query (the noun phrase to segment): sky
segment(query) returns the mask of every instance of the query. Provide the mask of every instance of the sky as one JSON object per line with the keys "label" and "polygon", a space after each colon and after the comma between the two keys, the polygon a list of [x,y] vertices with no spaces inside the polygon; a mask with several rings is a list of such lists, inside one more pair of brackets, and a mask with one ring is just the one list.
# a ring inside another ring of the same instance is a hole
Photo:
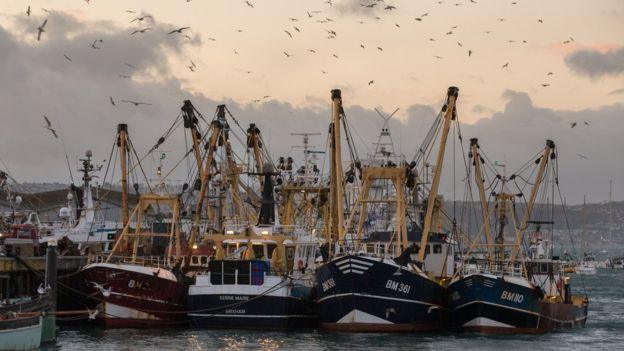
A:
{"label": "sky", "polygon": [[[362,154],[383,125],[373,107],[389,113],[400,108],[391,126],[400,150],[410,159],[443,102],[448,85],[460,87],[458,110],[467,137],[477,136],[493,158],[520,165],[551,137],[560,147],[564,189],[571,203],[580,203],[584,194],[593,202],[607,200],[609,179],[614,180],[614,199],[624,199],[624,93],[624,1],[493,1],[385,1],[370,8],[363,6],[377,1],[333,0],[332,5],[320,0],[284,0],[246,1],[230,0],[107,1],[56,0],[52,1],[4,1],[0,3],[0,117],[0,158],[19,181],[68,181],[63,146],[44,129],[43,115],[50,117],[73,163],[87,147],[106,159],[117,122],[127,122],[138,148],[145,151],[177,115],[183,99],[189,98],[209,117],[218,103],[226,103],[240,120],[259,124],[274,156],[289,153],[300,141],[289,133],[305,131],[326,133],[329,116],[329,90],[340,87],[347,112],[360,135]],[[37,27],[48,19],[41,41],[36,41]],[[122,99],[151,103],[140,107],[122,103]],[[179,27],[191,27],[182,33],[166,34]],[[146,33],[130,33],[147,27]],[[131,20],[149,14],[143,21]],[[324,145],[324,135],[316,141]]]}

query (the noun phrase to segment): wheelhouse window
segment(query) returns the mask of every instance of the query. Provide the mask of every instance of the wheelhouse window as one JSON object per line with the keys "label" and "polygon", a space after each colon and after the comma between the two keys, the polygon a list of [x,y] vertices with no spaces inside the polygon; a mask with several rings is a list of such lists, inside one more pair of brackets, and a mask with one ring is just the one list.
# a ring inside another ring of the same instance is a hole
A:
{"label": "wheelhouse window", "polygon": [[437,244],[433,245],[433,253],[436,254],[440,254],[442,251],[442,245],[440,244]]}

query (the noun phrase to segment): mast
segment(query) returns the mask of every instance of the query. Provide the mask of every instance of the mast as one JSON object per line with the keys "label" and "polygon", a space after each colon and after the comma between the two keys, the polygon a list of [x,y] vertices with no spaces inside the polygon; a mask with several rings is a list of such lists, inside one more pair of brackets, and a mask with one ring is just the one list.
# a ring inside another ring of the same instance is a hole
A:
{"label": "mast", "polygon": [[[254,158],[256,169],[256,173],[261,174],[263,173],[263,160],[261,150],[262,144],[260,141],[260,130],[255,123],[250,123],[249,127],[247,130],[247,148],[253,148]],[[259,179],[260,184],[262,187],[264,183],[264,177],[260,176]]]}
{"label": "mast", "polygon": [[612,242],[613,240],[613,215],[612,194],[612,181],[610,178],[609,183],[609,241]]}
{"label": "mast", "polygon": [[530,218],[530,215],[543,179],[545,171],[555,145],[552,140],[546,140],[546,146],[539,162],[539,167],[535,182],[532,187],[530,197],[527,203],[527,208],[516,236],[514,245],[510,259],[510,262],[514,262],[517,258],[524,233],[526,230],[527,224]]}
{"label": "mast", "polygon": [[128,223],[129,219],[128,196],[128,179],[127,156],[127,141],[128,135],[127,124],[118,124],[117,130],[118,132],[118,136],[117,145],[119,149],[120,160],[121,166],[121,192],[122,196],[121,207],[122,227],[125,227]]}
{"label": "mast", "polygon": [[493,242],[490,223],[488,203],[485,195],[483,174],[482,169],[482,165],[483,161],[479,153],[479,146],[477,138],[472,138],[470,141],[471,152],[475,168],[475,180],[478,186],[481,205],[483,223],[486,236],[487,249],[488,255],[488,261],[491,259],[492,255]]}
{"label": "mast", "polygon": [[185,100],[181,109],[183,114],[184,128],[189,129],[192,139],[192,147],[194,156],[196,160],[197,165],[199,174],[201,179],[202,171],[202,158],[200,148],[201,135],[197,128],[198,119],[195,115],[195,109],[190,100]]}
{"label": "mast", "polygon": [[428,242],[428,238],[431,229],[432,217],[439,186],[444,158],[446,143],[451,125],[451,121],[456,118],[456,101],[458,97],[458,87],[449,87],[447,93],[447,100],[441,111],[445,112],[444,121],[441,137],[440,145],[435,166],[434,176],[429,195],[422,233],[420,246],[418,256],[418,261],[423,263],[425,258],[425,252]]}
{"label": "mast", "polygon": [[586,197],[584,194],[583,198],[582,217],[582,236],[583,258],[585,255],[587,250],[586,231]]}
{"label": "mast", "polygon": [[[344,113],[342,105],[341,92],[338,88],[331,91],[332,107],[332,115],[331,134],[332,138],[331,147],[331,164],[330,187],[331,199],[330,206],[331,210],[332,226],[331,236],[341,242],[344,238],[344,222],[343,205],[342,201],[343,197],[342,176],[343,172],[342,168],[341,151],[340,122],[341,115]],[[331,237],[327,240],[331,242]]]}

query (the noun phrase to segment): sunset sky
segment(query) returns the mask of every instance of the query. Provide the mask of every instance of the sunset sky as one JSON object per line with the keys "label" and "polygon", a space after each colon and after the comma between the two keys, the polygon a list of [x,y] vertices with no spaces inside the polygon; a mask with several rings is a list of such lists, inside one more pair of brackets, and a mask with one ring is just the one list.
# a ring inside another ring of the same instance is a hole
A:
{"label": "sunset sky", "polygon": [[[0,2],[0,104],[11,107],[0,113],[0,119],[13,128],[0,131],[0,155],[23,180],[42,180],[42,168],[24,165],[12,150],[25,138],[14,135],[22,129],[8,120],[18,115],[30,122],[23,132],[36,131],[38,140],[47,137],[39,124],[44,112],[67,129],[64,134],[69,152],[78,156],[87,140],[106,151],[109,136],[89,139],[69,130],[78,118],[85,128],[103,126],[102,118],[108,118],[111,131],[117,121],[130,119],[137,126],[159,114],[168,121],[177,114],[181,100],[191,95],[207,99],[205,114],[213,113],[209,102],[231,101],[243,112],[268,115],[270,111],[304,118],[308,115],[327,115],[330,88],[342,88],[345,105],[356,106],[369,114],[375,106],[390,112],[399,107],[398,130],[417,117],[418,105],[437,111],[449,85],[460,87],[459,111],[463,122],[473,125],[474,131],[485,131],[497,116],[513,115],[514,102],[531,107],[517,111],[542,112],[556,117],[556,123],[533,121],[525,139],[564,138],[564,145],[586,144],[588,148],[566,151],[570,155],[590,153],[591,165],[569,167],[573,170],[583,168],[585,177],[575,180],[574,198],[577,202],[585,191],[577,188],[596,182],[594,201],[604,200],[606,180],[614,178],[619,198],[624,199],[624,144],[607,122],[613,120],[623,133],[624,69],[624,0],[573,0],[529,1],[471,0],[417,1],[334,0],[332,6],[321,0],[249,0],[253,7],[240,0],[123,0],[36,0]],[[135,99],[155,104],[139,110],[125,106],[112,110],[107,97]],[[569,123],[585,118],[592,121],[591,129],[571,131]],[[63,180],[63,165],[46,168],[52,178]],[[150,139],[168,125],[165,121],[149,126]],[[497,144],[489,149],[503,149],[501,156],[511,154],[515,146]],[[48,19],[41,42],[36,40],[37,26]],[[398,131],[406,148],[415,147],[421,139],[409,144],[404,131]],[[587,179],[593,171],[606,168],[608,172],[595,179]],[[191,27],[180,34],[166,34],[179,27]],[[132,19],[146,15],[154,17],[130,23]],[[91,49],[92,41],[100,39],[99,49]],[[131,34],[135,29],[152,28],[144,33]],[[278,130],[272,125],[271,137],[275,140]],[[297,139],[279,141],[293,145]],[[57,151],[47,157],[59,159]],[[314,131],[326,131],[322,124]],[[371,9],[361,5],[378,4]],[[527,148],[534,151],[541,143]],[[284,130],[285,135],[298,130]],[[513,123],[524,127],[522,120]]]}

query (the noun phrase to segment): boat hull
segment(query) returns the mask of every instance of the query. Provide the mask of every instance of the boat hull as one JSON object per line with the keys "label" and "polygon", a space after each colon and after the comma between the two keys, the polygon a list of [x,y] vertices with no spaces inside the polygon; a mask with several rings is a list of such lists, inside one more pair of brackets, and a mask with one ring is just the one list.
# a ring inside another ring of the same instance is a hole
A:
{"label": "boat hull", "polygon": [[43,322],[41,316],[13,319],[0,321],[0,350],[29,350],[38,349],[41,344]]}
{"label": "boat hull", "polygon": [[317,269],[315,277],[315,287],[317,295],[317,305],[321,327],[328,330],[354,332],[395,332],[436,331],[442,328],[444,289],[438,284],[424,276],[404,269],[389,262],[363,256],[347,255],[332,260]]}
{"label": "boat hull", "polygon": [[161,277],[162,273],[172,274],[168,272],[163,272],[147,267],[119,264],[92,264],[86,266],[81,272],[81,276],[92,289],[92,294],[101,301],[98,306],[99,312],[97,322],[107,327],[141,328],[146,327],[161,327],[182,324],[187,319],[185,314],[187,287],[183,282]]}
{"label": "boat hull", "polygon": [[451,283],[448,288],[448,295],[450,312],[448,323],[451,329],[461,331],[491,334],[542,333],[559,328],[580,326],[584,325],[587,315],[587,305],[581,306],[570,304],[543,301],[538,289],[532,286],[490,275],[474,274],[462,278]]}
{"label": "boat hull", "polygon": [[254,328],[287,329],[315,327],[316,317],[310,309],[309,301],[298,297],[288,296],[272,296],[228,294],[198,295],[189,294],[189,308],[192,312],[188,315],[192,325],[198,327],[223,328]]}

